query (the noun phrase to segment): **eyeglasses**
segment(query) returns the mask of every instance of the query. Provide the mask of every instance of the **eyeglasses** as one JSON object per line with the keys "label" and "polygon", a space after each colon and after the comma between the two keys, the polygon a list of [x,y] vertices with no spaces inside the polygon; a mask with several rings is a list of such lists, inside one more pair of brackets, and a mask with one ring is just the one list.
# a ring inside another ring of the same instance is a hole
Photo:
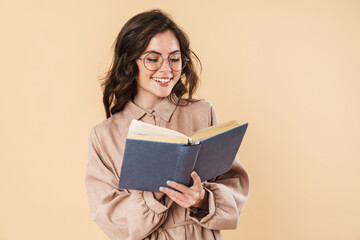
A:
{"label": "eyeglasses", "polygon": [[[162,64],[163,64],[164,60],[161,54],[154,52],[149,52],[142,58],[138,58],[144,61],[143,62],[143,63],[146,69],[150,71],[155,71],[161,68]],[[172,54],[167,57],[170,68],[174,71],[181,71],[186,65],[187,60],[184,55],[183,55],[179,52],[177,52]]]}

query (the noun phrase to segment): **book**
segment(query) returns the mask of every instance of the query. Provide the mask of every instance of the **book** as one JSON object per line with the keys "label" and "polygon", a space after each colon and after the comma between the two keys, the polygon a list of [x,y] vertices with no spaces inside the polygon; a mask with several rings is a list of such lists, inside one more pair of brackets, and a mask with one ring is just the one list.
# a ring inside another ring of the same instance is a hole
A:
{"label": "book", "polygon": [[190,136],[188,136],[176,131],[135,120],[132,120],[126,140],[123,160],[118,187],[121,189],[129,189],[159,192],[160,186],[169,187],[166,183],[168,179],[188,186],[192,185],[191,171],[196,171],[202,182],[216,177],[228,171],[232,165],[247,129],[248,123],[240,125],[237,121],[232,121],[206,128],[196,132]]}

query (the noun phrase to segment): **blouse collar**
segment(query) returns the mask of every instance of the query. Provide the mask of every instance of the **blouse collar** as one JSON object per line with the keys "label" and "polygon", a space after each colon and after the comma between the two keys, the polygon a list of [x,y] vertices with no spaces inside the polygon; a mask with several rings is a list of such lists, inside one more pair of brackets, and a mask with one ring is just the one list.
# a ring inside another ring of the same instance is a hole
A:
{"label": "blouse collar", "polygon": [[[177,105],[171,102],[169,98],[164,98],[150,111],[146,110],[140,107],[131,101],[132,100],[128,101],[123,110],[124,114],[132,119],[134,119],[138,120],[144,116],[146,114],[151,114],[154,110],[164,121],[169,121],[172,115],[175,110]],[[180,100],[176,97],[174,99],[177,104],[178,100]]]}

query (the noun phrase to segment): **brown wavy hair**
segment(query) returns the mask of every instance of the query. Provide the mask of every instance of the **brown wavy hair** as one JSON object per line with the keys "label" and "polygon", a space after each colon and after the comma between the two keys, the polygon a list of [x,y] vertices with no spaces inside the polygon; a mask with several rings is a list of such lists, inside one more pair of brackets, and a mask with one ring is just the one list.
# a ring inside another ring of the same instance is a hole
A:
{"label": "brown wavy hair", "polygon": [[156,34],[165,32],[167,30],[171,30],[175,35],[179,43],[181,52],[188,60],[185,67],[182,71],[180,81],[177,82],[168,98],[175,104],[179,103],[175,100],[182,97],[187,94],[187,100],[192,102],[192,96],[195,92],[198,85],[199,79],[196,69],[195,62],[198,63],[201,71],[201,63],[198,57],[189,47],[190,44],[188,36],[177,26],[167,13],[157,9],[153,10],[147,11],[134,16],[123,26],[115,41],[114,54],[113,60],[110,68],[103,80],[101,86],[103,86],[103,102],[105,109],[107,118],[114,114],[123,110],[127,102],[135,97],[137,93],[137,87],[136,78],[138,74],[138,68],[135,60],[140,57],[145,50],[149,42]]}

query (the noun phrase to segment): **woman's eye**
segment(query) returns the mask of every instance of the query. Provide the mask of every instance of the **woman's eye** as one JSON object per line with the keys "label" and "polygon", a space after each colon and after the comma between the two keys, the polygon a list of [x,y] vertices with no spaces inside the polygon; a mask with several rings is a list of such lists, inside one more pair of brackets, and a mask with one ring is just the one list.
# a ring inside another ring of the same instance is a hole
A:
{"label": "woman's eye", "polygon": [[174,58],[176,59],[171,59],[171,62],[177,62],[181,60],[178,58]]}
{"label": "woman's eye", "polygon": [[159,59],[154,59],[148,58],[147,61],[152,62],[157,62],[158,60]]}

